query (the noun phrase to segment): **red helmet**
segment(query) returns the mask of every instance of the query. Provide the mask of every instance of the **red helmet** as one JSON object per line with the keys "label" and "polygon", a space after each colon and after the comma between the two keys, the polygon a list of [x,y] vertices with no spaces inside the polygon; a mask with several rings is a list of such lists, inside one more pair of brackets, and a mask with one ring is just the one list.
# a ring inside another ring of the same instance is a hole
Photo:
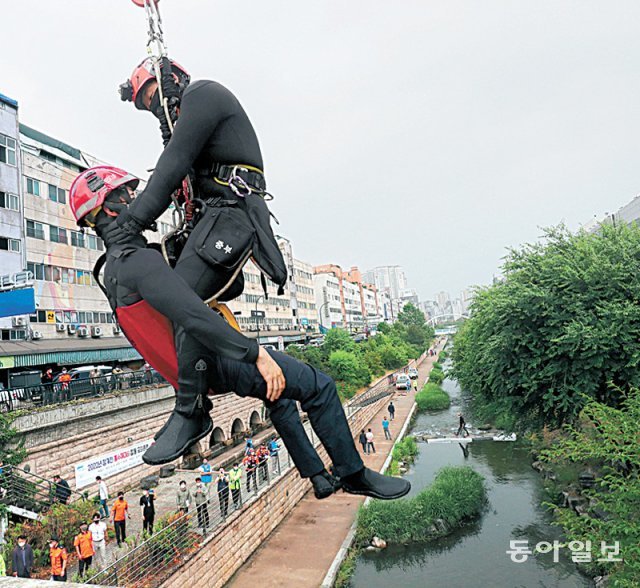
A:
{"label": "red helmet", "polygon": [[110,192],[124,185],[129,185],[134,191],[139,183],[138,178],[121,169],[110,166],[95,166],[84,171],[76,177],[71,186],[70,191],[69,201],[72,212],[78,224],[82,225],[86,216],[92,211],[103,204]]}
{"label": "red helmet", "polygon": [[[133,101],[137,109],[142,110],[147,110],[142,101],[143,91],[146,85],[150,82],[156,80],[155,70],[154,68],[155,58],[149,57],[141,62],[134,70],[129,80],[120,86],[120,93],[122,101]],[[190,78],[189,73],[173,60],[169,60],[171,65],[171,71],[178,85],[186,85]]]}

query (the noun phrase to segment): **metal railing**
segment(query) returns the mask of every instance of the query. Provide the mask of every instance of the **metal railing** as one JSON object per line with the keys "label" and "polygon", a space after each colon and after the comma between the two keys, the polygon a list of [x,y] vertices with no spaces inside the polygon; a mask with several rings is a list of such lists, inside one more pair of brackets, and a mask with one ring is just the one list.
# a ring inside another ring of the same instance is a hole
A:
{"label": "metal railing", "polygon": [[14,466],[3,466],[0,476],[0,503],[37,514],[44,512],[54,503],[61,503],[65,504],[78,500],[85,499],[84,495],[65,486],[46,479]]}
{"label": "metal railing", "polygon": [[[191,504],[187,512],[178,511],[154,529],[154,533],[150,536],[143,534],[144,540],[119,559],[104,569],[86,578],[85,582],[105,586],[145,586],[145,588],[155,588],[161,585],[185,559],[198,550],[207,537],[215,533],[217,528],[235,517],[235,513],[241,511],[244,506],[254,501],[261,492],[289,471],[293,466],[288,452],[281,442],[277,453],[264,460],[256,468],[242,467],[242,476],[239,490],[228,489],[218,494],[215,479],[209,486],[209,499],[201,505]],[[312,435],[311,439],[314,443],[318,441]],[[190,490],[193,497],[193,486]]]}
{"label": "metal railing", "polygon": [[107,375],[93,378],[87,377],[66,382],[54,382],[0,390],[0,412],[8,412],[35,407],[59,404],[83,398],[98,397],[115,391],[133,389],[151,385],[166,384],[164,378],[156,371],[139,370]]}

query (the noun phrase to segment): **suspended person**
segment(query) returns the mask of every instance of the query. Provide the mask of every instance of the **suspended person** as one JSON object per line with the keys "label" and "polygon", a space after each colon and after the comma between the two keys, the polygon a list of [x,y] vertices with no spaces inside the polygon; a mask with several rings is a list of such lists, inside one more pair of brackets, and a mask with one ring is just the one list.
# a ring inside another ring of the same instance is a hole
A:
{"label": "suspended person", "polygon": [[[166,456],[167,445],[177,448],[176,458],[199,439],[209,434],[213,426],[204,402],[209,389],[219,393],[232,392],[261,399],[270,407],[272,419],[279,397],[299,401],[332,461],[342,487],[346,492],[391,500],[404,495],[411,489],[406,480],[387,477],[365,467],[354,445],[350,429],[333,380],[323,373],[285,354],[263,348],[231,327],[219,314],[207,307],[178,274],[167,265],[158,251],[148,247],[142,235],[136,235],[122,244],[107,244],[105,272],[105,288],[110,303],[119,318],[128,316],[122,310],[143,301],[149,305],[149,309],[170,320],[198,345],[177,345],[170,360],[178,363],[178,395],[176,407],[164,431],[142,458],[153,465]],[[127,211],[137,180],[122,170],[102,166],[85,171],[73,182],[69,200],[78,223],[90,222],[100,237],[119,215]],[[298,469],[309,468],[308,455],[298,453],[298,446],[287,438],[286,424],[298,425],[293,420],[286,422],[281,434]],[[334,490],[333,476],[327,472],[312,446],[312,462],[318,463],[317,477],[327,482],[329,496]],[[149,331],[153,328],[145,323],[144,330]]]}

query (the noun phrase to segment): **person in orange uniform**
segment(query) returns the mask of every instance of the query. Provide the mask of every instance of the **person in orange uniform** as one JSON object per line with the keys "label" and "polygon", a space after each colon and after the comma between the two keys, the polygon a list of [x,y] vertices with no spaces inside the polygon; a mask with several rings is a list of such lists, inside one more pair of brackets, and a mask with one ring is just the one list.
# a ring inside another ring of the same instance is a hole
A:
{"label": "person in orange uniform", "polygon": [[126,518],[131,518],[128,511],[128,504],[124,497],[124,493],[119,491],[117,500],[114,503],[111,514],[111,519],[114,524],[117,543],[119,548],[124,541],[126,538]]}
{"label": "person in orange uniform", "polygon": [[70,374],[67,371],[67,367],[63,368],[61,373],[58,377],[58,382],[61,384],[59,401],[71,400],[70,383],[72,379]]}
{"label": "person in orange uniform", "polygon": [[52,536],[49,542],[50,547],[51,577],[52,581],[66,582],[67,578],[67,563],[68,555],[66,550],[63,546],[59,545],[59,540],[57,536]]}
{"label": "person in orange uniform", "polygon": [[80,526],[80,533],[74,538],[74,547],[75,547],[79,562],[79,574],[83,579],[86,572],[91,565],[94,554],[93,541],[91,532],[89,532],[88,527],[85,523]]}

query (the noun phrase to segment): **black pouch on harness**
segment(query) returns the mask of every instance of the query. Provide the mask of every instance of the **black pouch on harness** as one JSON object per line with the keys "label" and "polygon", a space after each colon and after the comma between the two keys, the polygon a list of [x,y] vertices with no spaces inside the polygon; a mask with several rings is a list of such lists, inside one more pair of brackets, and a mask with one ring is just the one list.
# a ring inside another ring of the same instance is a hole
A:
{"label": "black pouch on harness", "polygon": [[252,253],[252,248],[255,237],[255,231],[245,212],[234,206],[226,207],[208,207],[204,213],[204,217],[199,221],[191,238],[195,238],[196,253],[209,265],[219,278],[213,297],[217,299],[221,299],[222,294],[235,282]]}
{"label": "black pouch on harness", "polygon": [[255,240],[252,255],[254,262],[263,275],[267,276],[279,287],[278,294],[281,295],[288,276],[285,262],[272,230],[270,222],[271,214],[265,201],[261,196],[252,193],[239,200],[243,203],[249,219],[255,231]]}

